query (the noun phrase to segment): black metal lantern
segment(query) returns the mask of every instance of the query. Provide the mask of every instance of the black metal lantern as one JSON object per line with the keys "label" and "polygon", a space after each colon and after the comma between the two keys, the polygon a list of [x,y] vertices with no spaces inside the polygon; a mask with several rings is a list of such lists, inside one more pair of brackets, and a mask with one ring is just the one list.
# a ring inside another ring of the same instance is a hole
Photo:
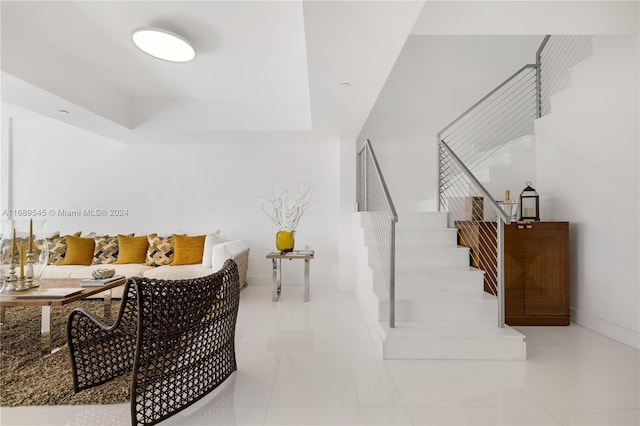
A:
{"label": "black metal lantern", "polygon": [[540,221],[539,212],[539,195],[534,188],[531,187],[531,182],[526,182],[526,187],[520,195],[520,220],[525,221]]}

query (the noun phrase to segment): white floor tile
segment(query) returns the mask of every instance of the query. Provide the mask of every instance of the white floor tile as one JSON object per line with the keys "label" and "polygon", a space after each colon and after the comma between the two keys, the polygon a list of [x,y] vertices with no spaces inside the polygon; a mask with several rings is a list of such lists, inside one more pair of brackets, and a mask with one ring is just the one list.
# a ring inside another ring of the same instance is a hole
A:
{"label": "white floor tile", "polygon": [[26,407],[2,407],[0,410],[0,424],[3,426],[51,426],[55,425],[76,426],[97,426],[110,425],[114,426],[127,425],[131,425],[130,416],[130,406],[127,402],[126,404],[119,404],[95,406],[48,406]]}
{"label": "white floor tile", "polygon": [[[301,286],[286,287],[279,302],[271,302],[271,287],[257,286],[243,290],[236,334],[237,370],[226,384],[191,407],[162,423],[166,425],[542,425],[639,425],[640,359],[638,351],[577,325],[566,327],[517,327],[527,338],[528,361],[461,361],[381,360],[353,296],[330,287],[313,286],[309,303],[303,303]],[[0,408],[1,426],[51,425],[114,426],[130,424],[129,403],[103,406],[5,407]]]}
{"label": "white floor tile", "polygon": [[593,409],[559,408],[551,408],[546,410],[563,425],[572,426],[601,426],[605,425],[610,426],[635,426],[640,425],[640,412],[636,409]]}
{"label": "white floor tile", "polygon": [[273,390],[282,352],[283,344],[269,343],[236,343],[236,357],[238,369],[234,375],[235,379],[234,401],[237,406],[267,406]]}
{"label": "white floor tile", "polygon": [[325,426],[332,425],[378,425],[383,426],[406,425],[412,425],[411,421],[406,411],[402,408],[374,408],[352,407],[327,407],[293,408],[270,407],[264,425],[321,425]]}
{"label": "white floor tile", "polygon": [[431,384],[423,383],[397,384],[400,395],[405,406],[410,407],[538,407],[538,404],[525,389],[512,385],[464,385],[440,383]]}
{"label": "white floor tile", "polygon": [[542,409],[536,408],[508,408],[503,407],[499,408],[407,408],[412,419],[413,425],[472,425],[476,426],[485,425],[517,426],[522,425],[542,426],[547,425],[561,425],[549,413]]}
{"label": "white floor tile", "polygon": [[467,385],[472,384],[508,384],[513,382],[508,375],[504,374],[494,367],[493,363],[489,361],[447,360],[392,360],[387,362],[392,376],[396,383],[442,383]]}

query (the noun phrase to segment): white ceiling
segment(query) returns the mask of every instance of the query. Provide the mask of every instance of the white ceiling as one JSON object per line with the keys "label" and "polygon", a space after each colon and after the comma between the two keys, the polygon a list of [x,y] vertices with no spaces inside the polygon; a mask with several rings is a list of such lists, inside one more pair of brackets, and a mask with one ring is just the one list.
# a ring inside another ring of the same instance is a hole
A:
{"label": "white ceiling", "polygon": [[[218,1],[13,1],[1,0],[1,99],[121,142],[132,143],[273,143],[285,141],[316,141],[339,138],[357,138],[408,36],[451,34],[544,34],[549,33],[638,34],[638,1],[428,1],[416,0]],[[199,56],[192,63],[178,64],[153,59],[138,50],[130,41],[131,30],[144,26],[158,26],[183,35],[195,45]]]}
{"label": "white ceiling", "polygon": [[[422,8],[423,1],[254,1],[74,1],[62,2],[6,1],[1,1],[2,98],[9,101],[117,140],[130,143],[215,142],[355,137],[363,124]],[[180,34],[192,42],[198,55],[195,61],[179,64],[157,60],[139,51],[130,41],[131,30],[144,26],[158,26]]]}

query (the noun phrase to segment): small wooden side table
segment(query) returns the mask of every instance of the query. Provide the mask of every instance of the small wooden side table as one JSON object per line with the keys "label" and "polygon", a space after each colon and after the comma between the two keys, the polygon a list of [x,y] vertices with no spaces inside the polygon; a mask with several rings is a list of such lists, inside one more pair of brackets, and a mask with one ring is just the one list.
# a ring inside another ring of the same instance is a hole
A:
{"label": "small wooden side table", "polygon": [[272,299],[273,302],[278,301],[281,293],[282,276],[281,267],[281,263],[282,259],[294,260],[297,259],[303,259],[305,264],[304,267],[304,302],[309,302],[309,280],[310,260],[314,258],[314,250],[295,250],[291,252],[271,252],[267,254],[266,258],[272,260],[272,264],[273,272],[272,276],[273,280]]}

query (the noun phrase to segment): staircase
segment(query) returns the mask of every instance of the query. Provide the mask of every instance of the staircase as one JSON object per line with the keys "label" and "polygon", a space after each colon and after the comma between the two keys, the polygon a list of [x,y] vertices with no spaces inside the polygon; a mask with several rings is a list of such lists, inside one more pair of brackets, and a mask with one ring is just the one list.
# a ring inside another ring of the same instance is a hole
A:
{"label": "staircase", "polygon": [[[484,291],[484,272],[471,267],[469,249],[457,246],[457,230],[447,226],[460,219],[469,226],[473,223],[495,223],[495,233],[488,233],[480,238],[490,238],[495,251],[473,253],[498,265],[495,271],[489,271],[488,280],[500,296],[505,295],[501,288],[503,282],[501,228],[511,220],[498,203],[505,189],[512,189],[514,194],[537,174],[535,129],[544,128],[544,120],[537,121],[550,111],[550,98],[565,87],[569,79],[567,70],[589,56],[592,48],[591,37],[582,35],[545,37],[536,54],[536,63],[525,65],[437,133],[439,156],[435,212],[397,214],[369,139],[358,154],[358,206],[360,213],[361,249],[358,254],[356,298],[367,319],[376,343],[384,359],[475,359],[526,360],[526,345],[524,336],[504,324],[504,316],[499,314],[499,300]],[[470,221],[465,200],[471,196],[484,198],[484,210]]]}
{"label": "staircase", "polygon": [[457,246],[457,229],[447,228],[447,213],[425,212],[400,214],[396,230],[396,328],[389,328],[389,294],[377,251],[373,226],[367,213],[360,213],[363,251],[359,264],[361,276],[370,277],[358,283],[357,299],[368,320],[376,344],[384,359],[469,359],[522,360],[526,358],[526,346],[523,335],[509,327],[501,328],[497,326],[497,315],[498,309],[496,297],[483,291],[483,272],[469,266],[469,249]]}

